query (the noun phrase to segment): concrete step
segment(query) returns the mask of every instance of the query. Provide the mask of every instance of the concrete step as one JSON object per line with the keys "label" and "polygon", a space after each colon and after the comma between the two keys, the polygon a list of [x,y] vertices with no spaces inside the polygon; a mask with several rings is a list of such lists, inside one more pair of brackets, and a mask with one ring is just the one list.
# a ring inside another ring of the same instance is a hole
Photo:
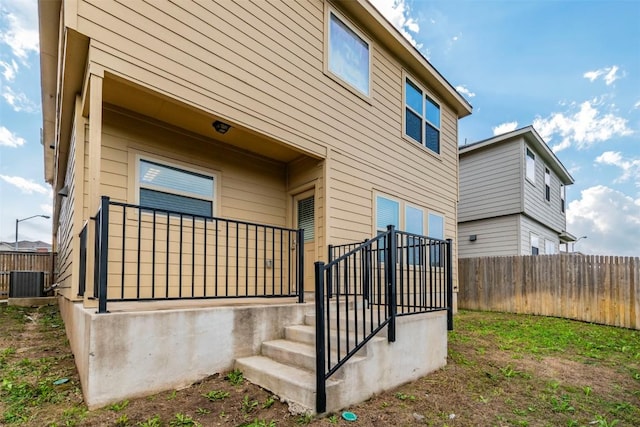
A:
{"label": "concrete step", "polygon": [[270,358],[278,362],[291,366],[299,367],[311,371],[315,371],[315,347],[309,344],[296,341],[286,340],[275,340],[271,341],[263,342],[261,349],[262,355]]}
{"label": "concrete step", "polygon": [[[300,342],[288,340],[273,340],[262,343],[261,351],[263,356],[268,357],[278,362],[312,371],[315,371],[316,358],[315,345],[312,345]],[[367,349],[363,348],[346,363],[356,363],[360,360],[365,359]],[[331,360],[333,364],[337,361],[337,347],[331,346]],[[341,351],[343,358],[347,350],[345,346],[341,344]]]}
{"label": "concrete step", "polygon": [[[340,321],[338,324],[338,318],[337,313],[330,313],[330,323],[331,329],[337,329],[346,330],[348,326],[350,333],[355,332],[355,327],[357,322],[358,333],[361,337],[363,325],[366,329],[367,333],[372,329],[372,319],[374,329],[378,326],[379,318],[384,321],[385,315],[382,309],[378,311],[377,307],[372,310],[367,309],[365,310],[351,310],[345,311],[341,310],[339,314]],[[315,313],[307,313],[304,318],[305,325],[314,326],[315,324]],[[384,330],[380,333],[386,334]]]}
{"label": "concrete step", "polygon": [[[285,340],[295,341],[311,345],[315,350],[315,325],[293,325],[285,327]],[[345,331],[341,331],[340,340],[340,346],[342,350],[346,349],[347,341],[349,342],[349,348],[355,347],[356,343],[355,337],[350,333],[348,338]],[[332,330],[330,343],[332,349],[337,349],[338,335],[335,330]],[[366,348],[361,350],[360,355],[366,355]],[[363,338],[361,333],[358,334],[359,343]],[[385,336],[382,331],[380,334],[381,337]]]}
{"label": "concrete step", "polygon": [[[271,391],[285,401],[299,405],[313,412],[315,411],[316,380],[315,372],[285,364],[264,356],[253,356],[251,357],[237,359],[234,366],[243,372],[244,377],[251,382]],[[342,382],[331,377],[326,383],[327,395]]]}

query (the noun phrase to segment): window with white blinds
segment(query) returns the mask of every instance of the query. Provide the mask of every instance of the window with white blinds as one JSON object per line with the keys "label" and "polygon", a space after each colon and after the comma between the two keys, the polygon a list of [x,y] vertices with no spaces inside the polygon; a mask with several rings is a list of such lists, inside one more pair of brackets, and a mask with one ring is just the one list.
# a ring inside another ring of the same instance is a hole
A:
{"label": "window with white blinds", "polygon": [[304,229],[304,241],[309,242],[313,241],[315,237],[315,203],[314,196],[298,200],[297,203],[298,228]]}
{"label": "window with white blinds", "polygon": [[393,225],[398,229],[400,225],[399,222],[399,216],[400,205],[398,201],[392,200],[381,196],[377,196],[376,203],[376,227],[377,231],[385,231],[388,225]]}
{"label": "window with white blinds", "polygon": [[153,161],[139,159],[139,175],[138,179],[139,201],[140,206],[188,214],[203,216],[212,216],[214,205],[214,190],[215,178],[212,176],[185,170],[174,166]]}

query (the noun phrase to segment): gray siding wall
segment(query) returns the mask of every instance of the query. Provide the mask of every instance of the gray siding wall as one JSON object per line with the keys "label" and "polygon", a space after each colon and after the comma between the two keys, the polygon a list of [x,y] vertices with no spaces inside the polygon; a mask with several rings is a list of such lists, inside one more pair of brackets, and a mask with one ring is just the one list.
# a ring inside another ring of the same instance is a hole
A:
{"label": "gray siding wall", "polygon": [[[520,220],[520,215],[509,216],[475,221],[459,224],[458,234],[459,238],[458,254],[460,258],[488,256],[506,256],[519,254],[519,249],[518,228]],[[469,240],[469,235],[477,235],[477,240],[473,242]]]}
{"label": "gray siding wall", "polygon": [[557,252],[559,249],[559,239],[558,234],[551,229],[540,224],[525,216],[521,215],[519,217],[520,227],[520,255],[531,255],[531,232],[538,236],[539,240],[539,254],[546,254],[545,240],[553,241]]}
{"label": "gray siding wall", "polygon": [[460,156],[460,196],[458,222],[475,220],[521,212],[521,180],[523,175],[522,168],[522,141],[514,141],[474,151],[467,155]]}
{"label": "gray siding wall", "polygon": [[[547,225],[556,232],[560,232],[566,229],[566,214],[561,211],[561,183],[558,177],[552,169],[532,147],[528,146],[536,155],[536,169],[535,184],[524,178],[523,178],[524,194],[524,213]],[[544,180],[545,168],[549,169],[551,178],[551,187],[550,192],[551,200],[547,201],[545,197],[545,182]],[[526,143],[521,150],[522,159],[524,159],[525,147]],[[525,176],[523,165],[523,176]]]}

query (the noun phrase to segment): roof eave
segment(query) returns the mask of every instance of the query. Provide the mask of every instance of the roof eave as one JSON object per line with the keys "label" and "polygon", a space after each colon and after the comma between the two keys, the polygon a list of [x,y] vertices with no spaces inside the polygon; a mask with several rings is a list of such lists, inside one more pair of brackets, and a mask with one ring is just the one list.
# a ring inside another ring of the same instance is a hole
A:
{"label": "roof eave", "polygon": [[61,0],[38,0],[39,39],[40,49],[40,69],[42,114],[43,118],[42,127],[42,138],[44,162],[44,179],[51,185],[54,180],[54,158],[55,150],[50,147],[55,147],[56,137],[55,133],[57,80],[59,34]]}

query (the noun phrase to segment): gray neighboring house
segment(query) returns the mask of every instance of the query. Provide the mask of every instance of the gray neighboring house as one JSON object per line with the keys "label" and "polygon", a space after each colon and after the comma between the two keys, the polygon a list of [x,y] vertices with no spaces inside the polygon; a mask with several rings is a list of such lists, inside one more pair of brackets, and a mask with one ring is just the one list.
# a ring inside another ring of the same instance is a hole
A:
{"label": "gray neighboring house", "polygon": [[[41,241],[27,241],[23,240],[18,242],[18,251],[23,252],[50,252],[52,248],[51,244]],[[0,252],[9,252],[16,251],[15,242],[8,242],[0,241]]]}
{"label": "gray neighboring house", "polygon": [[564,244],[565,251],[569,243],[575,241],[575,237],[566,231],[566,186],[574,183],[574,179],[531,125],[523,128],[474,143],[459,147],[460,191],[458,210],[458,250],[460,258],[470,257],[551,254],[559,252]]}

